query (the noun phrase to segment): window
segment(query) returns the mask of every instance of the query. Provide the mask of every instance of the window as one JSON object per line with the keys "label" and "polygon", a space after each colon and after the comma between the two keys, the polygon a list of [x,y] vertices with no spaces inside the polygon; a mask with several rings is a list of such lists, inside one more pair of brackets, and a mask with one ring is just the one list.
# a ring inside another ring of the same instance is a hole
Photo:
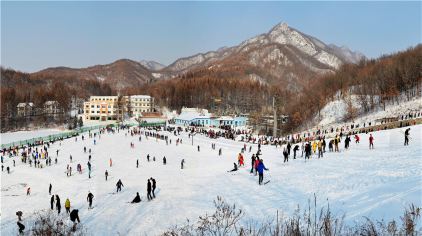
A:
{"label": "window", "polygon": [[94,108],[94,105],[91,105],[91,108]]}

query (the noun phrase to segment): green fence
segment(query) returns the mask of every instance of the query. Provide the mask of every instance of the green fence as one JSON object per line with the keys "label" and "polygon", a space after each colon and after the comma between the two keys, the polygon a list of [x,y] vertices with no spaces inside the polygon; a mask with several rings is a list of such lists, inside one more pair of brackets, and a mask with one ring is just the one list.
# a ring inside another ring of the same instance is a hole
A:
{"label": "green fence", "polygon": [[[58,134],[51,135],[33,138],[14,142],[9,143],[5,144],[1,144],[1,149],[6,148],[25,145],[32,144],[42,141],[46,142],[48,141],[57,140],[63,138],[63,139],[72,137],[77,135],[83,133],[93,130],[100,129],[106,127],[116,127],[120,125],[116,123],[113,124],[103,125],[99,125],[81,128],[70,131],[65,132]],[[154,123],[148,123],[138,124],[136,123],[126,124],[131,127],[133,126],[150,127],[155,127],[165,125],[165,122],[158,122]]]}

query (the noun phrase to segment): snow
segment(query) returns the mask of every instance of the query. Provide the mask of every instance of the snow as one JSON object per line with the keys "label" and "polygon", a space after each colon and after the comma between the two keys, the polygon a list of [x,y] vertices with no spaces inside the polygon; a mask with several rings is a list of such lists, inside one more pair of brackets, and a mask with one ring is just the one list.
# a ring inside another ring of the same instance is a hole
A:
{"label": "snow", "polygon": [[[418,111],[416,112],[422,111],[422,97],[418,97],[409,101],[401,102],[397,105],[398,104],[390,105],[386,105],[385,111],[380,107],[376,111],[366,114],[361,115],[353,121],[356,123],[373,122],[377,119],[388,117],[396,117],[407,114],[412,111],[413,112]],[[334,124],[338,124],[342,122],[345,115],[347,111],[347,103],[343,99],[339,99],[328,103],[321,111],[321,118],[317,125],[324,126]],[[358,112],[362,112],[359,104],[359,100],[357,95],[351,95],[352,106],[358,110]]]}
{"label": "snow", "polygon": [[[54,158],[59,148],[58,164],[40,169],[23,164],[16,158],[17,167],[11,167],[12,174],[1,173],[1,235],[17,235],[15,211],[22,210],[24,223],[29,228],[32,214],[36,211],[43,210],[49,211],[48,184],[53,183],[53,194],[59,194],[62,204],[69,197],[72,208],[79,209],[81,221],[90,233],[97,235],[156,235],[174,224],[182,224],[188,218],[194,221],[200,215],[213,210],[213,201],[218,194],[246,211],[246,220],[253,218],[257,220],[275,216],[277,210],[283,215],[292,214],[299,203],[302,209],[307,207],[308,199],[312,199],[315,192],[319,206],[325,206],[328,199],[331,209],[337,214],[346,213],[346,221],[351,223],[365,216],[372,218],[389,220],[400,216],[404,207],[411,203],[422,207],[422,158],[422,125],[411,127],[411,137],[410,146],[403,146],[403,129],[386,130],[373,133],[375,140],[375,149],[368,150],[368,135],[362,134],[360,144],[352,143],[349,150],[340,149],[340,153],[326,153],[322,159],[313,158],[306,163],[302,157],[284,164],[280,148],[272,146],[263,146],[262,150],[264,162],[269,171],[265,173],[264,179],[270,179],[271,183],[261,186],[257,185],[257,177],[249,173],[251,152],[245,154],[246,166],[233,174],[227,172],[237,160],[237,155],[244,143],[222,139],[212,140],[198,134],[193,137],[194,146],[185,133],[177,137],[170,133],[166,133],[173,142],[167,146],[165,141],[142,137],[142,141],[138,142],[138,137],[125,136],[123,131],[115,134],[103,134],[95,146],[92,139],[83,141],[79,138],[77,142],[73,139],[64,140],[61,144],[55,143],[50,148],[50,155]],[[146,201],[146,184],[149,177],[154,177],[157,181],[157,198],[150,202]],[[83,146],[92,149],[93,174],[90,180],[85,169],[89,154],[83,152]],[[78,163],[82,163],[84,173],[66,177],[66,165],[70,164],[75,171]],[[88,211],[86,199],[89,190],[94,194],[94,209]],[[122,179],[124,186],[121,193],[114,194],[117,179]],[[135,196],[137,191],[141,194],[142,202],[136,205],[128,204]],[[158,158],[155,162],[146,162],[147,153]],[[5,166],[11,166],[12,159],[5,157]],[[180,170],[180,161],[185,158],[185,169]],[[108,182],[103,178],[106,169],[110,174]],[[31,187],[32,192],[31,196],[26,196],[26,187]],[[175,145],[176,138],[183,138],[183,144]],[[162,165],[162,156],[167,157],[167,165]],[[135,166],[137,157],[140,161],[140,169]],[[222,148],[223,156],[218,156],[218,148]],[[68,163],[70,153],[73,157],[73,163]],[[110,157],[113,161],[113,167],[108,166]],[[211,149],[212,142],[216,143],[216,150]],[[135,142],[135,148],[130,148],[130,142]],[[257,146],[253,144],[252,152],[256,152]],[[201,152],[197,152],[197,145],[201,145]]]}
{"label": "snow", "polygon": [[162,74],[160,73],[151,73],[154,78],[158,79],[162,77]]}
{"label": "snow", "polygon": [[28,139],[30,139],[40,137],[51,135],[61,133],[67,131],[64,129],[59,129],[55,128],[57,129],[45,129],[35,130],[25,131],[11,132],[1,133],[0,136],[1,144],[5,144],[13,142],[22,141]]}
{"label": "snow", "polygon": [[97,80],[100,80],[98,81],[103,82],[106,78],[102,76],[96,76]]}

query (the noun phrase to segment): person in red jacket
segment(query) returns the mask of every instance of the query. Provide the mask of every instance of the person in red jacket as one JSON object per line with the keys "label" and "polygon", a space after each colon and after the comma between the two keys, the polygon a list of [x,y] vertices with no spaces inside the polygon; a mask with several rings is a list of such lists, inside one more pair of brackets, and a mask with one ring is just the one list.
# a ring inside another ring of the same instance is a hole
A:
{"label": "person in red jacket", "polygon": [[257,175],[258,170],[258,166],[260,162],[259,158],[256,158],[254,166],[255,171],[255,175]]}
{"label": "person in red jacket", "polygon": [[372,149],[374,148],[374,144],[373,143],[374,139],[372,135],[373,134],[370,134],[369,141],[369,148]]}
{"label": "person in red jacket", "polygon": [[358,135],[356,134],[354,138],[355,138],[355,143],[359,143],[360,139]]}

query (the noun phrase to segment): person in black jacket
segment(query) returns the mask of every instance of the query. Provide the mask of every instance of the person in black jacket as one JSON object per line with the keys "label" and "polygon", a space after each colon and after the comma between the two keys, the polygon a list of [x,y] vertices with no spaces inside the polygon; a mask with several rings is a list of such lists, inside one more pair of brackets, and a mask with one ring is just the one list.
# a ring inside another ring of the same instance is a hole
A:
{"label": "person in black jacket", "polygon": [[152,200],[151,192],[152,186],[150,180],[151,179],[148,179],[147,188],[147,196],[148,200]]}
{"label": "person in black jacket", "polygon": [[117,187],[117,192],[121,191],[121,187],[124,186],[120,179],[119,179],[116,185]]}
{"label": "person in black jacket", "polygon": [[51,210],[54,210],[54,197],[56,196],[52,195],[50,201],[51,206]]}
{"label": "person in black jacket", "polygon": [[405,146],[409,145],[409,140],[410,132],[410,128],[407,128],[405,131],[405,139],[404,144]]}
{"label": "person in black jacket", "polygon": [[299,145],[295,145],[293,149],[294,155],[294,159],[296,159],[296,153],[299,149]]}
{"label": "person in black jacket", "polygon": [[89,201],[89,208],[92,208],[92,204],[94,196],[91,192],[89,192],[87,198],[88,203]]}
{"label": "person in black jacket", "polygon": [[234,164],[234,168],[231,170],[227,172],[234,172],[238,170],[237,164],[235,162]]}
{"label": "person in black jacket", "polygon": [[152,187],[152,197],[155,198],[155,194],[156,184],[156,180],[155,179],[151,177]]}
{"label": "person in black jacket", "polygon": [[74,221],[78,221],[76,222],[80,223],[80,220],[78,214],[78,209],[73,209],[70,214],[70,219],[73,223],[77,223]]}
{"label": "person in black jacket", "polygon": [[141,199],[138,192],[137,191],[136,196],[131,203],[137,203],[141,202]]}
{"label": "person in black jacket", "polygon": [[56,195],[56,208],[58,212],[59,215],[61,211],[61,206],[60,199],[58,195]]}
{"label": "person in black jacket", "polygon": [[17,212],[16,213],[17,217],[18,216],[17,226],[18,225],[20,235],[21,234],[23,234],[23,229],[24,231],[25,227],[22,223],[22,218],[21,218],[23,213],[21,212],[23,211],[19,211]]}
{"label": "person in black jacket", "polygon": [[288,150],[285,148],[283,149],[284,163],[287,162],[288,162],[288,155],[289,157]]}

